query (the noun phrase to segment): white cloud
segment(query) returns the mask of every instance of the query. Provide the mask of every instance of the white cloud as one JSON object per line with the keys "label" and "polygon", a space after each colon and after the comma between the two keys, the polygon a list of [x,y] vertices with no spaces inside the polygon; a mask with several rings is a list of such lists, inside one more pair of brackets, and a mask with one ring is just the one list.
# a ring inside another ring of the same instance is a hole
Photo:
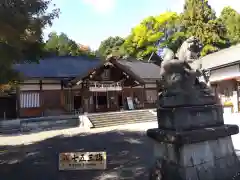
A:
{"label": "white cloud", "polygon": [[92,7],[96,12],[103,13],[108,13],[110,12],[115,8],[116,0],[82,0],[84,3]]}

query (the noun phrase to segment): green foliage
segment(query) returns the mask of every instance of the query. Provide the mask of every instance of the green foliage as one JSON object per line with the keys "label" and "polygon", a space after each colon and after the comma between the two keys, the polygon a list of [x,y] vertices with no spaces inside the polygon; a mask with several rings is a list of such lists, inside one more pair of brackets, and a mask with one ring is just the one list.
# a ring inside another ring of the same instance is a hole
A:
{"label": "green foliage", "polygon": [[184,11],[181,18],[182,18],[182,23],[186,32],[187,36],[194,36],[200,39],[204,46],[204,47],[201,53],[202,56],[213,52],[223,47],[227,44],[226,37],[225,39],[226,34],[226,30],[224,26],[219,22],[216,16],[214,11],[209,4],[207,0],[202,1],[200,0],[186,0],[185,2]]}
{"label": "green foliage", "polygon": [[156,52],[157,48],[156,44],[161,38],[169,36],[168,35],[169,30],[171,30],[171,34],[172,34],[177,31],[177,28],[178,16],[176,13],[172,12],[167,12],[155,17],[151,16],[145,19],[138,25],[134,28],[132,29],[131,33],[126,39],[123,45],[124,48],[126,53],[130,56],[136,57],[141,60],[148,56],[153,52]]}
{"label": "green foliage", "polygon": [[78,44],[73,40],[69,38],[66,34],[62,33],[59,35],[55,32],[53,32],[49,34],[49,38],[46,43],[45,46],[45,50],[47,54],[47,55],[68,56],[66,55],[77,56],[82,55],[95,56],[95,55],[90,49],[88,50],[82,50]]}
{"label": "green foliage", "polygon": [[[185,0],[185,3],[183,13],[179,15],[174,12],[166,12],[154,17],[152,16],[146,18],[138,25],[132,28],[131,32],[125,40],[122,46],[116,46],[117,51],[114,51],[115,46],[113,42],[111,46],[102,43],[99,50],[108,55],[114,53],[123,56],[128,56],[135,57],[140,60],[142,60],[149,56],[159,48],[157,45],[160,40],[160,47],[167,47],[171,49],[176,53],[184,40],[191,36],[198,37],[204,46],[201,53],[201,57],[206,55],[240,42],[240,15],[236,11],[229,7],[224,8],[219,18],[217,18],[215,12],[208,3],[208,0]],[[106,44],[110,44],[111,36],[110,38]]]}
{"label": "green foliage", "polygon": [[98,50],[98,52],[102,58],[106,58],[108,55],[113,54],[117,55],[118,56],[122,54],[123,54],[123,48],[121,48],[122,44],[124,43],[124,39],[118,36],[114,37],[110,37],[103,41],[102,41]]}
{"label": "green foliage", "polygon": [[50,1],[42,0],[18,0],[10,1],[1,1],[0,12],[0,52],[1,56],[0,65],[0,84],[4,84],[17,78],[16,73],[12,69],[12,64],[17,63],[21,63],[27,60],[30,62],[37,61],[42,54],[43,47],[42,34],[42,30],[46,25],[50,25],[53,19],[58,16],[58,9],[54,9],[51,13],[47,13],[47,9],[49,5]]}
{"label": "green foliage", "polygon": [[222,11],[220,16],[219,19],[220,23],[224,24],[226,28],[227,32],[227,39],[228,37],[231,43],[231,44],[235,44],[240,43],[240,15],[237,11],[230,7],[225,7]]}
{"label": "green foliage", "polygon": [[176,53],[181,45],[187,38],[186,34],[184,33],[186,32],[176,32],[174,33],[166,39],[167,40],[163,42],[160,46],[161,47],[167,47],[172,50],[173,50],[174,53]]}

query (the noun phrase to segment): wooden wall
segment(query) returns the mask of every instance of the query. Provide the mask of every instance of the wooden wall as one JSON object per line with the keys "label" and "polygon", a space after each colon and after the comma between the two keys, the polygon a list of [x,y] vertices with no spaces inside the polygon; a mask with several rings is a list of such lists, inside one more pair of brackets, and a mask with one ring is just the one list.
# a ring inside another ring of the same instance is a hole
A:
{"label": "wooden wall", "polygon": [[51,80],[27,80],[23,82],[19,85],[19,92],[20,110],[19,108],[20,117],[34,117],[43,116],[45,111],[48,110],[64,110],[64,102],[63,83],[59,80],[53,80],[49,79]]}
{"label": "wooden wall", "polygon": [[[80,86],[76,86],[70,89],[65,89],[62,84],[61,80],[29,80],[20,84],[20,107],[19,111],[20,113],[20,117],[32,117],[43,116],[46,110],[53,110],[58,109],[62,110],[66,112],[73,112],[74,106],[74,95],[78,95],[81,96],[82,111],[87,112],[117,111],[121,108],[119,104],[119,98],[122,97],[122,105],[124,104],[124,100],[128,97],[137,98],[140,103],[138,107],[139,109],[146,108],[156,108],[155,100],[157,97],[157,89],[156,84],[148,84],[135,87],[123,87],[121,91],[108,91],[108,106],[104,107],[96,108],[96,105],[94,103],[94,99],[96,95],[96,92],[90,92],[88,88],[83,88]],[[152,101],[149,100],[149,96],[154,96]],[[32,102],[33,98],[35,103]],[[99,91],[97,94],[100,95]]]}
{"label": "wooden wall", "polygon": [[[157,90],[156,85],[152,84],[148,84],[144,86],[130,87],[124,87],[123,90],[123,98],[132,97],[132,98],[137,97],[140,102],[141,106],[140,104],[139,108],[155,108],[156,106],[157,92],[158,94]],[[153,97],[148,97],[151,96]]]}

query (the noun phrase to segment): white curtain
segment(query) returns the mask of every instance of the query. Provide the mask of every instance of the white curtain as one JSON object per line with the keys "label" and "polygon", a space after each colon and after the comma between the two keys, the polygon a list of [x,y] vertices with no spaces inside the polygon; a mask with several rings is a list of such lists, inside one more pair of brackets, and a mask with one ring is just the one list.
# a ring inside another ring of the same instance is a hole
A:
{"label": "white curtain", "polygon": [[37,92],[24,92],[20,93],[20,107],[23,108],[35,108],[40,107],[40,94]]}

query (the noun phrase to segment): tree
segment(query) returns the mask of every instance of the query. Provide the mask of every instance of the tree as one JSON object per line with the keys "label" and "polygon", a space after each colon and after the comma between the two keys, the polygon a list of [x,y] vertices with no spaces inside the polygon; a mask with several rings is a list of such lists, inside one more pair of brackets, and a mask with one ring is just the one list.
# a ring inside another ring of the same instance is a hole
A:
{"label": "tree", "polygon": [[159,42],[166,45],[166,40],[176,32],[178,31],[177,23],[179,19],[177,13],[173,12],[165,12],[165,13],[158,15],[160,16],[154,16],[156,17],[151,16],[145,19],[138,25],[132,29],[131,33],[126,39],[123,45],[125,52],[130,56],[131,56],[135,57],[141,60],[149,56],[152,52],[156,52],[158,45]]}
{"label": "tree", "polygon": [[46,41],[45,48],[46,53],[51,56],[51,55],[60,56],[65,56],[69,55],[74,56],[84,55],[91,56],[95,56],[91,49],[87,49],[85,50],[81,49],[80,45],[78,45],[75,41],[71,39],[64,33],[60,33],[60,35],[59,35],[55,32],[53,32],[49,34],[49,39]]}
{"label": "tree", "polygon": [[58,9],[55,9],[49,13],[47,13],[47,9],[49,5],[50,1],[42,0],[6,0],[0,2],[0,51],[1,56],[0,65],[0,84],[4,84],[17,79],[17,73],[12,70],[12,65],[15,63],[29,62],[37,61],[42,54],[43,47],[42,32],[43,28],[47,25],[51,25],[53,19],[58,16]]}
{"label": "tree", "polygon": [[58,46],[59,40],[59,38],[56,32],[51,32],[48,36],[48,40],[47,40],[45,45],[45,49],[47,53],[57,55],[59,50]]}
{"label": "tree", "polygon": [[78,55],[80,52],[80,50],[78,46],[75,41],[72,40],[68,38],[68,37],[66,34],[62,33],[59,35],[55,32],[53,32],[49,34],[49,38],[46,42],[45,47],[46,51],[51,55],[57,55],[61,56],[72,55]]}
{"label": "tree", "polygon": [[184,7],[184,11],[181,18],[182,18],[182,23],[187,36],[194,36],[200,39],[204,46],[202,51],[201,54],[203,56],[205,55],[216,51],[227,46],[226,31],[225,26],[220,23],[218,21],[214,11],[209,4],[207,0],[186,0],[185,3]]}
{"label": "tree", "polygon": [[106,58],[108,55],[113,54],[120,54],[118,55],[122,54],[121,50],[122,51],[121,47],[124,42],[124,39],[118,36],[114,37],[110,37],[103,41],[101,43],[99,47],[98,52],[101,57]]}
{"label": "tree", "polygon": [[222,11],[220,16],[219,19],[220,23],[224,24],[227,30],[227,37],[230,41],[231,44],[236,44],[240,42],[240,15],[237,11],[230,7],[225,7]]}

